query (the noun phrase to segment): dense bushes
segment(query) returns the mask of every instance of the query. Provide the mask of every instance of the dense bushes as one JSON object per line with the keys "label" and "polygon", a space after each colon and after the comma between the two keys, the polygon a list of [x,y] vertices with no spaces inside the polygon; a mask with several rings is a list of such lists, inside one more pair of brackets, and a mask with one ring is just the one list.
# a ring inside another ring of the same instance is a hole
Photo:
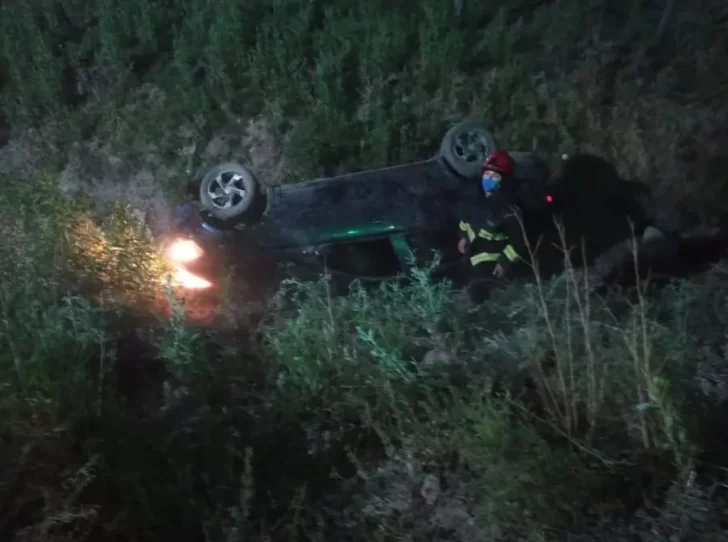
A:
{"label": "dense bushes", "polygon": [[[615,161],[623,174],[658,183],[665,192],[707,200],[702,189],[726,168],[718,156],[725,141],[723,95],[727,83],[720,63],[726,48],[722,2],[711,1],[679,6],[658,56],[651,48],[662,10],[638,4],[619,6],[600,0],[551,3],[517,2],[468,2],[466,22],[459,23],[448,0],[428,0],[416,3],[274,0],[263,2],[181,0],[162,4],[109,0],[78,3],[41,0],[29,2],[8,1],[2,5],[0,43],[8,60],[1,104],[14,126],[52,113],[58,120],[56,133],[43,136],[46,141],[97,134],[106,142],[114,138],[129,156],[148,145],[165,141],[164,153],[180,150],[176,135],[180,124],[193,123],[202,142],[233,116],[264,115],[284,140],[289,173],[305,177],[339,169],[370,167],[423,157],[434,150],[445,128],[457,117],[472,111],[493,121],[502,145],[551,153],[593,151]],[[63,114],[70,106],[76,114]]]}

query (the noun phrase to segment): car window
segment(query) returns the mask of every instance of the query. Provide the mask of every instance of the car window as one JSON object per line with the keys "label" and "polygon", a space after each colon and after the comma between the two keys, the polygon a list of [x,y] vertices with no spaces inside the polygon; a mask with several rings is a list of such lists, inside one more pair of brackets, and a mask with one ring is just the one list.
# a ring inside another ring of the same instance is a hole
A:
{"label": "car window", "polygon": [[325,267],[331,271],[363,278],[369,277],[376,278],[383,278],[397,275],[403,271],[388,238],[373,240],[352,243],[343,243],[331,245],[320,257]]}

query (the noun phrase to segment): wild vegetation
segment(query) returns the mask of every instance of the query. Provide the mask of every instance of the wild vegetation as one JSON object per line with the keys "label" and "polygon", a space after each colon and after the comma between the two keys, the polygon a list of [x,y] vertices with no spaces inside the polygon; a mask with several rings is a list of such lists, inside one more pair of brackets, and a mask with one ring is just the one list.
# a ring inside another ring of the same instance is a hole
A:
{"label": "wild vegetation", "polygon": [[[122,200],[100,221],[93,201],[61,191],[58,173],[89,139],[110,146],[125,163],[147,160],[151,151],[173,193],[205,156],[177,152],[192,139],[199,146],[251,116],[265,118],[284,154],[286,181],[427,157],[451,122],[471,112],[493,121],[500,144],[557,157],[564,152],[593,152],[614,161],[623,176],[648,181],[662,200],[678,203],[707,216],[723,212],[726,164],[728,13],[722,0],[680,2],[662,27],[665,3],[594,0],[466,2],[459,17],[450,1],[241,0],[148,2],[136,0],[5,0],[0,6],[0,108],[11,139],[33,141],[31,171],[3,171],[0,199],[0,370],[1,378],[0,539],[10,541],[123,540],[529,540],[725,540],[725,409],[728,404],[725,331],[728,284],[723,267],[655,292],[646,289],[595,296],[573,268],[551,281],[505,289],[477,311],[469,311],[423,268],[409,285],[387,285],[334,298],[325,283],[287,283],[296,311],[273,311],[258,328],[244,331],[194,329],[166,284],[166,271],[153,239]],[[172,305],[172,318],[158,316],[161,302]]]}

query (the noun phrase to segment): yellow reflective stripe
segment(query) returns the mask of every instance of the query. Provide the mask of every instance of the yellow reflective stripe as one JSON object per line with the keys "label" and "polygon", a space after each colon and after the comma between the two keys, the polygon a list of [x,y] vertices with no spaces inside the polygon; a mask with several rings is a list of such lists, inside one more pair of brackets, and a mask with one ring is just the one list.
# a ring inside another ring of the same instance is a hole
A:
{"label": "yellow reflective stripe", "polygon": [[487,240],[496,241],[500,241],[505,240],[509,237],[502,233],[492,233],[482,229],[478,232],[478,236]]}
{"label": "yellow reflective stripe", "polygon": [[462,231],[466,233],[470,242],[472,242],[475,238],[475,233],[470,224],[464,221],[461,221],[459,226]]}
{"label": "yellow reflective stripe", "polygon": [[513,262],[518,260],[520,257],[512,245],[508,244],[505,248],[503,252],[503,254],[507,257],[509,261]]}
{"label": "yellow reflective stripe", "polygon": [[501,254],[493,253],[480,253],[470,258],[470,262],[473,266],[477,265],[481,263],[497,261]]}

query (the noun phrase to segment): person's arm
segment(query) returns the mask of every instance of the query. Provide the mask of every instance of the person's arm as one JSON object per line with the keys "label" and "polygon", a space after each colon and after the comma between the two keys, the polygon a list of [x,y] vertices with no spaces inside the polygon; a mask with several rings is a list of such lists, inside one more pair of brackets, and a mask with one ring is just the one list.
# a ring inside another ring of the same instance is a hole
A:
{"label": "person's arm", "polygon": [[508,244],[497,261],[497,263],[503,267],[506,272],[516,262],[526,257],[528,251],[523,235],[522,220],[522,216],[519,210],[514,206],[511,211],[504,221],[502,227],[503,232],[508,238]]}
{"label": "person's arm", "polygon": [[471,226],[467,221],[461,220],[459,223],[459,228],[458,249],[464,254],[466,254],[475,235]]}

